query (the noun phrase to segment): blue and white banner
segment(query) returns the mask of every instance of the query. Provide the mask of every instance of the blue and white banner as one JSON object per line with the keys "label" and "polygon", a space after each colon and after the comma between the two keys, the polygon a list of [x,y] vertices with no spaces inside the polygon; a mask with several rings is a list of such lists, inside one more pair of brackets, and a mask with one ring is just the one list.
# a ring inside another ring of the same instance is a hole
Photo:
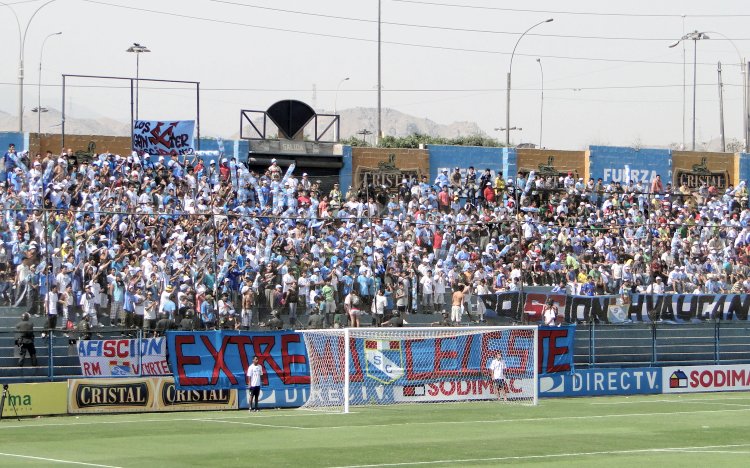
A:
{"label": "blue and white banner", "polygon": [[592,369],[580,370],[573,373],[562,373],[540,376],[539,383],[539,397],[570,397],[651,394],[662,394],[662,368],[629,368],[621,369],[607,368],[605,369]]}
{"label": "blue and white banner", "polygon": [[300,334],[288,331],[270,332],[209,331],[195,332],[171,332],[167,333],[170,364],[175,377],[175,384],[178,389],[196,389],[201,390],[220,389],[246,389],[245,372],[255,356],[259,358],[259,365],[263,367],[262,388],[264,392],[277,391],[284,391],[291,388],[309,388],[310,374],[304,340]]}
{"label": "blue and white banner", "polygon": [[178,121],[157,121],[135,120],[132,135],[132,150],[140,152],[144,152],[151,155],[185,155],[194,153],[194,134],[195,124],[194,120]]}
{"label": "blue and white banner", "polygon": [[166,359],[166,342],[164,338],[139,339],[79,340],[77,347],[83,377],[123,377],[146,376],[159,376],[171,374]]}

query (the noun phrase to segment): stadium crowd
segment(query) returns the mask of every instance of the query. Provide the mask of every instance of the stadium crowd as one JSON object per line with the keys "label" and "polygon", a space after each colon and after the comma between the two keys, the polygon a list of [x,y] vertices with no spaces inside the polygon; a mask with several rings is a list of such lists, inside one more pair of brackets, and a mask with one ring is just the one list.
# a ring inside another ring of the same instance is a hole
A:
{"label": "stadium crowd", "polygon": [[468,312],[470,320],[483,321],[484,303],[477,296],[537,285],[552,286],[555,291],[584,295],[675,292],[682,293],[747,292],[750,285],[748,258],[750,251],[750,213],[746,183],[720,191],[704,183],[698,190],[673,186],[660,180],[607,183],[570,174],[520,174],[514,180],[488,170],[445,170],[434,180],[403,179],[398,187],[366,186],[345,190],[333,181],[320,181],[273,163],[262,173],[254,172],[238,160],[226,158],[99,154],[90,161],[77,160],[70,149],[60,155],[20,153],[12,147],[3,155],[0,234],[0,301],[28,306],[33,314],[49,316],[49,327],[68,327],[83,316],[88,324],[153,328],[246,328],[259,325],[274,328],[289,326],[400,325],[389,317],[417,313],[446,313],[439,324],[460,323]]}

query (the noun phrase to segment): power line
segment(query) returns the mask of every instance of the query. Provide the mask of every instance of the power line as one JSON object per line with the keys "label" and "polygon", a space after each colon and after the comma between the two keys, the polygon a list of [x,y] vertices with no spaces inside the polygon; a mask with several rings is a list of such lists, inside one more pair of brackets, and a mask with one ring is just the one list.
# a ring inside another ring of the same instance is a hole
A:
{"label": "power line", "polygon": [[531,13],[558,14],[565,15],[595,16],[628,17],[642,18],[646,17],[657,18],[677,18],[688,17],[692,18],[731,17],[750,17],[750,14],[698,14],[692,15],[684,14],[660,14],[638,13],[629,13],[615,12],[611,13],[599,12],[587,12],[563,10],[543,10],[512,8],[475,5],[444,3],[419,0],[391,0],[395,2],[443,7],[486,10]]}
{"label": "power line", "polygon": [[[373,19],[349,17],[327,14],[277,8],[236,2],[225,0],[206,0],[211,2],[230,5],[275,12],[330,19],[377,24],[377,20]],[[381,21],[381,24],[386,25],[402,27],[449,31],[488,34],[518,36],[521,32],[491,30],[482,29],[453,27],[386,21]],[[674,41],[674,37],[666,38],[633,37],[599,36],[554,34],[534,33],[528,33],[527,36],[595,40],[645,41],[670,42]],[[736,38],[730,40],[737,41],[748,41],[750,38]],[[729,40],[731,39],[719,38],[717,40]]]}
{"label": "power line", "polygon": [[[259,29],[321,37],[371,43],[378,43],[376,39],[365,38],[307,31],[237,22],[233,21],[193,16],[175,12],[169,12],[115,4],[94,0],[81,0],[89,3],[130,10],[208,22]],[[583,57],[520,53],[514,55],[538,58],[602,62],[609,62],[641,64],[683,65],[683,62],[671,61],[655,61],[631,59],[622,59],[598,57]],[[385,44],[436,50],[443,50],[498,55],[511,55],[511,52],[480,49],[475,49],[393,41],[380,41]],[[715,63],[710,62],[698,62],[699,65],[715,67]],[[726,66],[739,66],[739,64],[727,64]]]}
{"label": "power line", "polygon": [[[621,85],[590,87],[583,86],[575,87],[570,86],[553,88],[545,87],[543,91],[586,91],[609,90],[682,88],[683,84],[661,84],[659,85]],[[476,92],[480,93],[489,92],[505,92],[505,88],[393,88],[387,92],[404,92],[408,93],[417,92]],[[240,91],[255,92],[310,92],[309,88],[288,89],[276,88],[252,88],[230,87],[200,87],[201,91],[218,91],[236,92]],[[66,83],[66,88],[91,88],[114,89],[130,89],[130,86],[70,84]],[[182,90],[194,92],[195,87],[179,87],[169,86],[161,87],[140,85],[140,90],[147,90],[163,91],[172,90]],[[341,93],[351,93],[372,92],[376,90],[368,89],[339,89]],[[542,88],[514,88],[514,91],[540,91]],[[51,83],[39,85],[48,88],[62,87],[62,84]],[[715,87],[716,83],[696,83],[697,87]],[[14,82],[0,82],[0,86],[19,86]],[[742,84],[722,83],[726,87],[742,87]],[[335,92],[335,89],[318,89],[319,92]],[[29,86],[38,86],[38,83],[28,83]]]}

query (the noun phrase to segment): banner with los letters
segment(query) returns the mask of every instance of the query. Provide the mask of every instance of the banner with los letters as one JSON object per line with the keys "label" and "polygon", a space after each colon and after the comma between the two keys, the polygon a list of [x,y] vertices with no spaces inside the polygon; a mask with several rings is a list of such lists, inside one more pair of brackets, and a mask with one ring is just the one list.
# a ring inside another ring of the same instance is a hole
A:
{"label": "banner with los letters", "polygon": [[158,121],[136,120],[133,125],[132,134],[132,150],[153,155],[185,155],[194,154],[194,137],[195,121],[191,120],[167,121]]}
{"label": "banner with los letters", "polygon": [[77,344],[78,355],[80,360],[82,375],[86,377],[126,377],[171,375],[166,356],[167,347],[165,338],[146,338],[138,339],[79,340]]}

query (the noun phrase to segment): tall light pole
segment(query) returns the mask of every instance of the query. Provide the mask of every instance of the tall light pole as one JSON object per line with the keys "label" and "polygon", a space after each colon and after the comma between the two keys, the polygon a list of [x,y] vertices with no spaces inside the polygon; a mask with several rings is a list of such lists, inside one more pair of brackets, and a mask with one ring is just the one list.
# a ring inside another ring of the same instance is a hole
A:
{"label": "tall light pole", "polygon": [[375,140],[375,146],[379,145],[382,133],[382,94],[381,71],[381,0],[378,0],[378,16],[377,47],[377,101],[377,134]]}
{"label": "tall light pole", "polygon": [[686,34],[680,38],[680,39],[669,45],[670,48],[674,48],[682,42],[686,40],[694,40],[694,53],[693,76],[693,105],[692,128],[692,147],[691,151],[695,151],[695,140],[696,118],[696,89],[697,67],[697,41],[702,40],[709,39],[709,37],[706,33],[695,30],[695,31]]}
{"label": "tall light pole", "polygon": [[750,143],[748,140],[748,114],[747,109],[748,101],[748,90],[746,85],[747,79],[747,72],[746,63],[740,51],[733,40],[721,33],[716,31],[706,31],[706,33],[716,34],[731,43],[737,53],[742,78],[743,100],[742,106],[743,112],[742,124],[743,126],[742,138],[744,145],[744,152],[750,152]]}
{"label": "tall light pole", "polygon": [[542,63],[540,58],[535,59],[539,65],[540,69],[541,77],[541,94],[540,113],[539,148],[542,148],[543,124],[543,115],[544,93],[544,76]]}
{"label": "tall light pole", "polygon": [[30,24],[38,12],[43,8],[56,0],[48,0],[34,11],[28,21],[22,33],[21,23],[14,9],[8,4],[4,2],[0,2],[0,5],[5,6],[10,9],[14,16],[17,24],[19,39],[19,55],[18,78],[18,131],[23,133],[23,93],[24,71],[24,56],[25,42]]}
{"label": "tall light pole", "polygon": [[[37,137],[41,144],[41,114],[47,111],[47,109],[41,107],[41,92],[42,72],[42,68],[44,48],[47,40],[51,37],[55,36],[62,35],[62,32],[50,33],[52,34],[47,35],[43,41],[40,52],[39,67],[38,86],[38,104],[36,110],[38,122]],[[39,150],[41,153],[41,146]]]}
{"label": "tall light pole", "polygon": [[521,40],[529,31],[542,24],[552,22],[555,18],[550,18],[533,25],[520,35],[513,49],[510,60],[509,70],[507,74],[506,97],[506,146],[510,146],[510,106],[511,84],[511,77],[513,60],[516,49]]}
{"label": "tall light pole", "polygon": [[[338,84],[336,88],[334,103],[334,115],[337,115],[337,99],[339,90],[342,84],[350,79],[349,77],[344,77],[346,78],[341,79]],[[339,133],[338,129],[340,122],[334,127],[335,135],[335,140],[338,141]]]}
{"label": "tall light pole", "polygon": [[138,121],[139,99],[139,60],[140,54],[152,52],[145,46],[137,43],[133,43],[133,45],[126,50],[127,53],[136,53],[136,94],[135,113],[135,117]]}

